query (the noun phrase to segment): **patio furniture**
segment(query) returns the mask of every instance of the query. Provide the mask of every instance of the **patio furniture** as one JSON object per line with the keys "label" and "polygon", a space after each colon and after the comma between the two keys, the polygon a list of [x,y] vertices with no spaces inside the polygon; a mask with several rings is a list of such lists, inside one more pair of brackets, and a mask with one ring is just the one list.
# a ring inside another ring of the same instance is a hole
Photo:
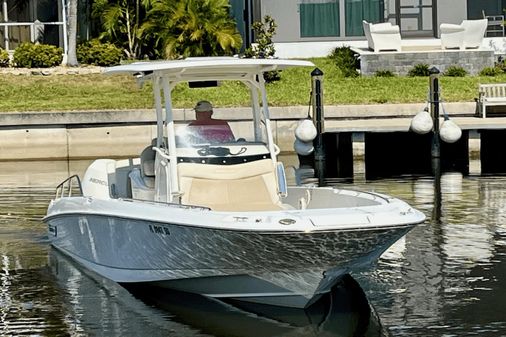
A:
{"label": "patio furniture", "polygon": [[464,35],[465,29],[462,25],[452,24],[448,24],[444,23],[440,25],[440,29],[441,45],[442,49],[451,49],[453,48],[464,49]]}
{"label": "patio furniture", "polygon": [[499,106],[503,105],[506,106],[506,83],[497,83],[493,84],[479,84],[479,91],[478,106],[479,112],[482,118],[486,118],[486,110],[487,106]]}
{"label": "patio furniture", "polygon": [[478,20],[464,20],[461,25],[465,28],[464,37],[464,48],[478,48],[481,46],[487,27],[488,23],[488,19],[482,19]]}
{"label": "patio furniture", "polygon": [[504,22],[505,18],[504,15],[494,15],[490,16],[484,16],[485,19],[487,19],[487,25],[486,36],[489,37],[501,37],[505,36]]}
{"label": "patio furniture", "polygon": [[440,25],[441,41],[442,49],[458,48],[462,50],[468,48],[479,48],[483,40],[488,24],[488,19],[481,19],[479,20],[463,20],[460,25],[444,23]]}
{"label": "patio furniture", "polygon": [[368,43],[368,47],[378,53],[381,50],[390,50],[401,51],[401,39],[399,26],[393,25],[389,22],[374,24],[368,22],[364,20],[363,22],[363,29]]}

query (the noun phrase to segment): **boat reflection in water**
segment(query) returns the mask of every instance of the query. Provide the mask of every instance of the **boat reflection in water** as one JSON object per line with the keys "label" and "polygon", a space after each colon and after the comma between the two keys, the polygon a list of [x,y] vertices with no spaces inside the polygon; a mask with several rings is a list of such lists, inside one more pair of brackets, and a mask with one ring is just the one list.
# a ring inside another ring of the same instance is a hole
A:
{"label": "boat reflection in water", "polygon": [[230,300],[226,302],[204,296],[155,287],[129,285],[128,291],[117,284],[81,267],[67,257],[51,248],[50,257],[50,265],[59,285],[69,297],[70,302],[74,308],[73,313],[77,331],[88,333],[107,332],[107,336],[165,336],[169,335],[188,336],[202,336],[202,334],[220,336],[391,336],[383,326],[359,285],[350,275],[345,275],[339,283],[333,287],[331,292],[326,294],[306,309],[281,307]]}

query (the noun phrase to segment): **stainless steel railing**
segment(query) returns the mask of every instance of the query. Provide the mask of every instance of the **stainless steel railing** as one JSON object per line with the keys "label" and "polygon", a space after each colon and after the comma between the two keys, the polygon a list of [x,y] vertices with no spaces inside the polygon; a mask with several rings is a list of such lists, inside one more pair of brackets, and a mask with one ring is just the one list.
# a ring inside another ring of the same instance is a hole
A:
{"label": "stainless steel railing", "polygon": [[72,175],[66,179],[56,187],[56,190],[55,199],[57,199],[65,197],[71,197],[75,188],[78,188],[79,196],[82,196],[83,194],[82,188],[81,181],[78,175]]}

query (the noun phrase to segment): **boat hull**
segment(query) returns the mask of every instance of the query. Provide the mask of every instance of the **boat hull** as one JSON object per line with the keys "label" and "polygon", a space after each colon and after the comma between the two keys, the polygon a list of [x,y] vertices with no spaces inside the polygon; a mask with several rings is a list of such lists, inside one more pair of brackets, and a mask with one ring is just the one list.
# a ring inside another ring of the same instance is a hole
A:
{"label": "boat hull", "polygon": [[120,283],[148,283],[158,286],[220,298],[231,298],[283,306],[306,307],[321,294],[328,292],[341,276],[359,267],[372,263],[391,245],[410,230],[414,225],[410,224],[352,229],[330,229],[314,231],[266,231],[232,230],[183,225],[169,221],[164,222],[100,214],[64,213],[46,218],[49,229],[51,244],[92,271]]}

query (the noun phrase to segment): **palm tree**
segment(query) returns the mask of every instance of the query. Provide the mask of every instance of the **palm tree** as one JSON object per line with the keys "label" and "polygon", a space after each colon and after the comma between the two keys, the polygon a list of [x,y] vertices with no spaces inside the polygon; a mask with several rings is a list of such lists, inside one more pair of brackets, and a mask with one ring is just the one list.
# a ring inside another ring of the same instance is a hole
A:
{"label": "palm tree", "polygon": [[147,21],[142,25],[142,30],[155,40],[156,45],[162,48],[165,57],[171,59],[180,57],[229,55],[240,49],[242,43],[242,39],[236,27],[236,22],[229,16],[230,0],[143,0],[152,7],[148,12]]}
{"label": "palm tree", "polygon": [[126,56],[132,59],[142,57],[142,48],[144,44],[142,33],[140,29],[145,12],[145,9],[140,0],[100,0],[93,3],[93,16],[101,19],[105,31],[102,33],[101,38],[105,38],[111,41],[123,46]]}
{"label": "palm tree", "polygon": [[77,4],[78,0],[69,0],[68,5],[69,10],[68,23],[68,29],[67,33],[68,37],[68,46],[67,65],[73,67],[78,66],[77,56],[76,52],[77,36]]}

